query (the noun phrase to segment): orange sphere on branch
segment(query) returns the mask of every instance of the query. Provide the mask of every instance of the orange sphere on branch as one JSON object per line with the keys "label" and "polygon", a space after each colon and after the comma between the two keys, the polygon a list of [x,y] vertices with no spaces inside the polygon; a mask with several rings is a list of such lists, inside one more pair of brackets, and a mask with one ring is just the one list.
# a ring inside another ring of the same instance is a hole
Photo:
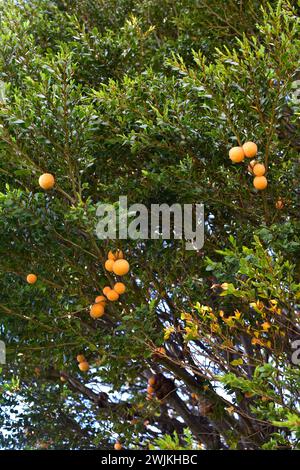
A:
{"label": "orange sphere on branch", "polygon": [[106,297],[109,291],[110,292],[112,290],[110,286],[107,286],[103,288],[103,293]]}
{"label": "orange sphere on branch", "polygon": [[229,156],[233,163],[239,163],[243,161],[245,157],[245,155],[242,147],[232,147],[229,152]]}
{"label": "orange sphere on branch", "polygon": [[149,378],[148,381],[148,385],[152,386],[153,388],[153,384],[154,386],[156,382],[156,378],[153,376]]}
{"label": "orange sphere on branch", "polygon": [[256,176],[263,176],[265,174],[266,170],[265,165],[261,163],[256,163],[253,168],[253,174]]}
{"label": "orange sphere on branch", "polygon": [[119,294],[114,290],[110,290],[107,294],[107,296],[108,300],[113,301],[117,301],[119,298]]}
{"label": "orange sphere on branch", "polygon": [[99,318],[103,316],[105,312],[104,306],[100,303],[96,303],[98,304],[93,304],[90,309],[90,316],[94,319]]}
{"label": "orange sphere on branch", "polygon": [[86,360],[84,355],[80,354],[76,356],[76,358],[79,363],[81,362],[85,362]]}
{"label": "orange sphere on branch", "polygon": [[45,190],[49,190],[53,188],[55,184],[55,180],[53,175],[49,173],[43,173],[39,178],[39,184],[41,188]]}
{"label": "orange sphere on branch", "polygon": [[253,183],[254,187],[258,190],[263,190],[267,187],[268,183],[266,177],[264,176],[256,176],[253,181]]}
{"label": "orange sphere on branch", "polygon": [[95,303],[100,303],[104,305],[106,305],[106,297],[102,295],[100,295],[95,298]]}
{"label": "orange sphere on branch", "polygon": [[105,269],[110,272],[113,272],[113,268],[115,261],[111,259],[107,259],[109,260],[106,260],[105,265]]}
{"label": "orange sphere on branch", "polygon": [[114,449],[118,451],[122,450],[122,446],[120,442],[116,442],[114,445]]}
{"label": "orange sphere on branch", "polygon": [[113,290],[119,294],[120,295],[124,293],[125,293],[126,289],[125,283],[124,285],[122,282],[117,282],[114,286]]}
{"label": "orange sphere on branch", "polygon": [[34,274],[28,274],[26,280],[27,278],[27,283],[30,284],[35,284],[37,281],[37,276]]}
{"label": "orange sphere on branch", "polygon": [[246,142],[242,147],[243,150],[246,157],[249,158],[253,158],[257,153],[258,149],[257,145],[253,142],[249,141],[251,142]]}
{"label": "orange sphere on branch", "polygon": [[78,368],[79,366],[79,369],[83,372],[87,372],[89,369],[89,363],[86,361],[79,363]]}
{"label": "orange sphere on branch", "polygon": [[120,259],[115,262],[113,267],[113,271],[116,275],[121,276],[126,275],[129,271],[130,267],[129,263],[125,260],[124,259]]}

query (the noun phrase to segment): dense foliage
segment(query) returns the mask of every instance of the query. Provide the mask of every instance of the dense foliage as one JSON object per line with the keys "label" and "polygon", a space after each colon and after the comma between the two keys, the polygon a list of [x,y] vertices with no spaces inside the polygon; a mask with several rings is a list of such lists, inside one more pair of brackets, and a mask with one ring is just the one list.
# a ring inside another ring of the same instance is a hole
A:
{"label": "dense foliage", "polygon": [[[216,0],[87,0],[71,0],[0,1],[0,78],[1,82],[0,125],[0,289],[1,340],[6,342],[7,361],[0,374],[2,448],[110,449],[118,439],[125,448],[142,449],[152,448],[263,449],[299,448],[299,355],[293,348],[299,336],[300,277],[299,196],[300,101],[297,96],[300,44],[299,2]],[[202,250],[188,252],[181,240],[98,240],[95,233],[97,203],[118,204],[119,195],[127,195],[129,203],[205,203],[205,242]],[[132,268],[124,279],[127,289],[119,302],[110,302],[104,316],[96,321],[89,316],[89,308],[104,286],[114,281],[103,266],[109,250],[122,249]],[[268,189],[256,192],[246,164],[233,165],[228,156],[229,148],[251,139],[258,144],[260,158],[267,168]],[[55,188],[47,193],[38,186],[39,175],[46,172],[55,175]],[[161,384],[160,392],[147,400],[147,380],[157,373]],[[87,372],[80,372],[75,355],[84,354],[92,368]],[[33,286],[26,283],[27,273],[35,273],[39,279]]]}

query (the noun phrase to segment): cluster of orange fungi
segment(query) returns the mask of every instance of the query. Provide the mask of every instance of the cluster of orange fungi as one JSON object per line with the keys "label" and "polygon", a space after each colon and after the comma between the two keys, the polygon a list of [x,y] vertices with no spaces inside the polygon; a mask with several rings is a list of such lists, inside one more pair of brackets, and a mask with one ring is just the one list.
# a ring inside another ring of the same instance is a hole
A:
{"label": "cluster of orange fungi", "polygon": [[[230,149],[229,153],[229,157],[233,163],[238,163],[242,162],[245,158],[254,158],[257,154],[258,150],[257,145],[253,142],[247,142],[241,146],[234,147]],[[256,161],[257,160],[252,160],[248,167],[249,172],[254,176],[253,184],[256,190],[265,190],[268,184],[267,178],[263,175],[265,175],[266,169],[264,164]]]}

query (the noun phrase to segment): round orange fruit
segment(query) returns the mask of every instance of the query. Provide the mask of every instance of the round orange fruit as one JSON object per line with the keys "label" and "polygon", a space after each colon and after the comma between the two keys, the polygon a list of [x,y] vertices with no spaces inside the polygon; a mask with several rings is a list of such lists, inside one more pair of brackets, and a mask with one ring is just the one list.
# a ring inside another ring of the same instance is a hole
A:
{"label": "round orange fruit", "polygon": [[258,190],[263,190],[267,187],[268,183],[266,177],[264,176],[256,176],[253,181],[253,183],[254,187]]}
{"label": "round orange fruit", "polygon": [[126,275],[129,271],[130,267],[129,263],[125,260],[124,259],[120,259],[115,262],[113,267],[113,271],[116,275],[121,276]]}
{"label": "round orange fruit", "polygon": [[239,163],[243,161],[245,157],[244,151],[242,147],[234,147],[230,149],[229,153],[229,157],[232,161],[234,163]]}
{"label": "round orange fruit", "polygon": [[106,304],[106,297],[102,295],[100,295],[95,298],[95,303],[100,303],[104,305]]}
{"label": "round orange fruit", "polygon": [[49,173],[43,173],[39,178],[39,184],[41,188],[45,190],[49,190],[53,188],[55,184],[55,180],[53,175]]}
{"label": "round orange fruit", "polygon": [[247,142],[242,146],[245,156],[248,158],[252,158],[255,156],[256,156],[258,149],[257,145],[253,142],[249,141],[251,142]]}
{"label": "round orange fruit", "polygon": [[99,318],[103,316],[105,312],[104,306],[100,303],[96,303],[98,304],[93,304],[90,309],[90,316],[94,319]]}
{"label": "round orange fruit", "polygon": [[119,298],[119,294],[114,290],[110,290],[107,294],[107,299],[111,301],[117,301]]}
{"label": "round orange fruit", "polygon": [[148,380],[148,384],[153,387],[153,385],[155,385],[156,380],[154,376],[150,377]]}
{"label": "round orange fruit", "polygon": [[103,289],[103,293],[106,297],[109,291],[110,292],[112,290],[110,286],[105,286]]}
{"label": "round orange fruit", "polygon": [[256,163],[253,168],[253,170],[252,170],[254,175],[259,177],[264,175],[266,171],[265,165],[261,163]]}
{"label": "round orange fruit", "polygon": [[85,362],[86,360],[84,355],[80,354],[78,355],[77,355],[76,359],[79,363],[81,362]]}
{"label": "round orange fruit", "polygon": [[106,260],[105,265],[105,269],[110,272],[113,272],[113,266],[115,262],[115,261],[111,259],[107,259],[109,260]]}
{"label": "round orange fruit", "polygon": [[120,295],[124,293],[125,293],[126,289],[125,283],[124,285],[122,282],[117,282],[114,286],[113,290],[119,294]]}
{"label": "round orange fruit", "polygon": [[79,363],[78,368],[79,366],[79,369],[83,372],[87,372],[89,369],[89,363],[86,361]]}
{"label": "round orange fruit", "polygon": [[35,284],[37,281],[37,276],[34,274],[28,274],[26,280],[27,278],[27,283],[30,284]]}

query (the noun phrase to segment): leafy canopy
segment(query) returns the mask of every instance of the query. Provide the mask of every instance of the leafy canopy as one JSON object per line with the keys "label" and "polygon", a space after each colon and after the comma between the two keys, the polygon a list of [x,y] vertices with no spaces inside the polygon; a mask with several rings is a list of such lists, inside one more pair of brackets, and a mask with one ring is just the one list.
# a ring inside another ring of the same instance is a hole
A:
{"label": "leafy canopy", "polygon": [[[295,82],[299,74],[299,7],[286,2],[165,0],[27,1],[0,1],[0,74],[2,99],[0,108],[0,290],[1,339],[6,342],[7,360],[0,375],[2,432],[0,439],[1,448],[111,448],[118,438],[126,448],[278,449],[299,447],[299,367],[292,362],[293,344],[299,337],[299,133],[299,102],[295,97]],[[176,240],[98,240],[95,234],[97,203],[118,204],[119,195],[126,195],[130,203],[205,203],[205,243],[202,251],[186,251],[184,242]],[[127,289],[120,302],[110,302],[102,319],[90,319],[89,307],[112,278],[103,267],[108,252],[121,247],[132,268],[124,280]],[[227,150],[248,140],[258,143],[258,158],[267,166],[268,190],[256,192],[246,164],[232,165]],[[45,192],[38,186],[38,177],[45,172],[55,174],[56,184],[53,191]],[[155,373],[161,382],[160,392],[147,401],[147,380]],[[84,354],[91,366],[88,373],[79,372],[76,355]],[[33,286],[26,283],[27,273],[35,273],[39,279]]]}

